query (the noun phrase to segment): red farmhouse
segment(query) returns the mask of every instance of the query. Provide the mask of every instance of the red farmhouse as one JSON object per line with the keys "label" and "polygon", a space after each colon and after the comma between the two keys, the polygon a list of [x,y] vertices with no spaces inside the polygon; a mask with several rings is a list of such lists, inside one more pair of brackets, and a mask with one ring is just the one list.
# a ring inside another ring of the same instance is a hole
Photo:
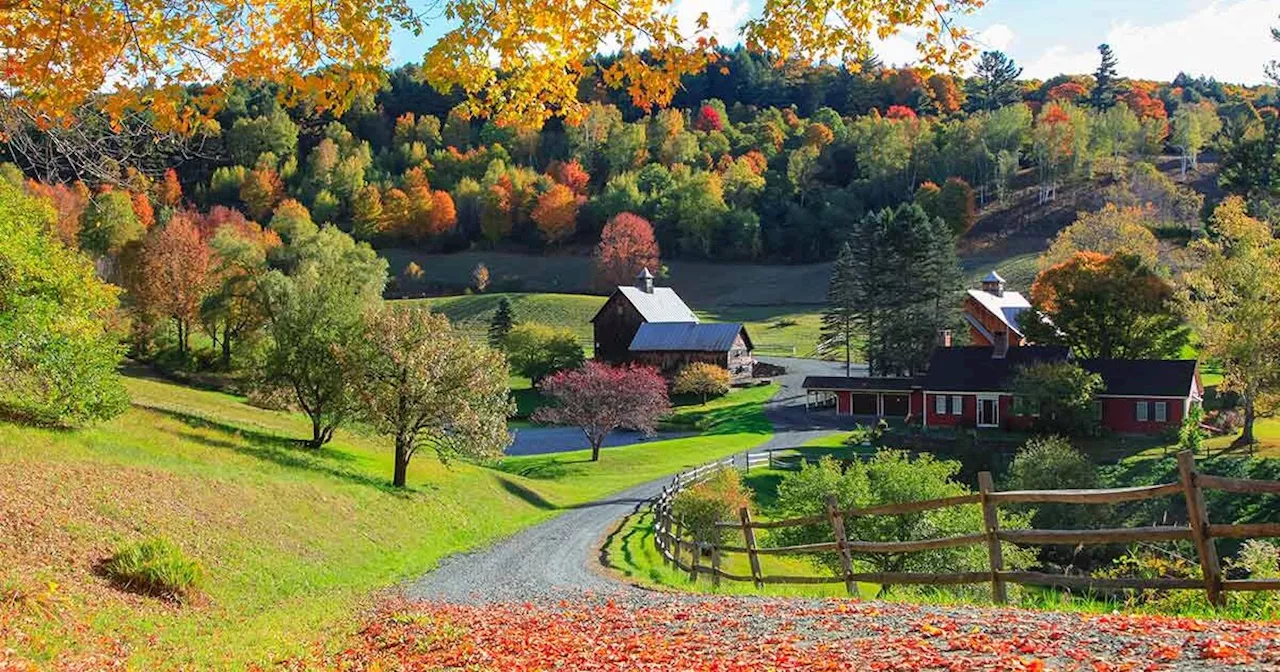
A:
{"label": "red farmhouse", "polygon": [[[940,347],[933,353],[927,375],[911,378],[808,377],[803,384],[811,401],[822,403],[834,401],[836,414],[875,417],[919,419],[924,427],[964,427],[1022,429],[1034,422],[1034,411],[1021,405],[1012,393],[1012,382],[1020,368],[1034,363],[1067,360],[1071,357],[1065,348],[1025,345],[1007,348],[984,346]],[[1101,426],[1114,432],[1154,434],[1179,425],[1192,405],[1201,402],[1203,390],[1195,360],[1075,360],[1083,368],[1101,375],[1105,387],[1095,403],[1095,417]]]}

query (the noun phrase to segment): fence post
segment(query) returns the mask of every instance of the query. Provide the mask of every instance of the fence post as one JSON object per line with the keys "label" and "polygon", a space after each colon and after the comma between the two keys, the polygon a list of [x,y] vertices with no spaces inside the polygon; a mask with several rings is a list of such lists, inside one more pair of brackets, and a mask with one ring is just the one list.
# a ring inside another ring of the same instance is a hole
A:
{"label": "fence post", "polygon": [[664,565],[670,566],[670,556],[669,521],[666,514],[665,492],[655,508],[655,533],[657,542]]}
{"label": "fence post", "polygon": [[1216,607],[1223,606],[1221,567],[1214,542],[1209,532],[1209,522],[1203,493],[1198,483],[1193,454],[1188,451],[1180,451],[1177,456],[1180,478],[1186,502],[1190,527],[1204,577],[1206,595],[1209,602]]}
{"label": "fence post", "polygon": [[826,500],[827,514],[831,524],[834,538],[836,542],[847,593],[852,596],[856,591],[856,586],[852,578],[853,573],[846,532],[844,526],[843,515],[838,508],[837,500],[834,495],[827,495]]}
{"label": "fence post", "polygon": [[768,465],[770,469],[775,469],[774,458],[774,450],[769,448],[768,453]]}
{"label": "fence post", "polygon": [[696,585],[698,578],[701,553],[701,543],[694,541],[690,542],[692,553],[692,557],[690,565],[690,581]]}
{"label": "fence post", "polygon": [[983,471],[978,474],[980,500],[983,510],[984,526],[987,539],[993,596],[994,601],[1000,604],[1007,603],[1007,593],[1005,583],[1000,574],[1004,569],[1001,543],[998,537],[999,525],[997,504],[988,497],[995,490],[991,472]]}
{"label": "fence post", "polygon": [[721,559],[721,553],[719,545],[712,545],[711,550],[712,555],[711,559],[712,563],[712,586],[718,588],[720,585],[720,575],[719,575]]}
{"label": "fence post", "polygon": [[751,526],[751,516],[748,508],[744,506],[740,508],[739,514],[743,533],[744,541],[747,551],[754,584],[758,589],[763,587],[762,575],[759,558],[757,552],[754,530]]}
{"label": "fence post", "polygon": [[673,552],[672,554],[674,567],[679,570],[679,556],[681,552],[681,548],[683,541],[683,527],[681,519],[675,522],[675,534],[673,546]]}

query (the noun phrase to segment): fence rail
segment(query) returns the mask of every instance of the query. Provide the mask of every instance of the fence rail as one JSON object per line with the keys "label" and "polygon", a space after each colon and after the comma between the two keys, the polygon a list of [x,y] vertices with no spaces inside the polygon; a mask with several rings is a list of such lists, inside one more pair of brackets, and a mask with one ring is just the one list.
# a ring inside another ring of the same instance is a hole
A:
{"label": "fence rail", "polygon": [[[711,478],[716,472],[738,466],[732,457],[678,474],[652,504],[656,545],[666,563],[686,572],[693,581],[706,574],[716,586],[723,580],[753,582],[758,588],[768,584],[844,584],[851,595],[859,582],[886,585],[950,585],[990,583],[996,602],[1007,602],[1006,583],[1086,589],[1203,589],[1212,605],[1223,605],[1225,591],[1280,591],[1280,580],[1231,580],[1224,577],[1213,540],[1280,537],[1280,523],[1211,524],[1204,499],[1205,489],[1240,494],[1280,494],[1280,481],[1227,478],[1198,473],[1191,452],[1178,453],[1179,481],[1175,483],[1123,488],[1076,490],[996,491],[990,472],[980,472],[978,493],[930,500],[840,510],[833,496],[826,499],[824,514],[771,521],[754,521],[748,508],[740,509],[737,521],[720,521],[716,529],[740,531],[743,545],[700,542],[692,538],[685,526],[672,514],[673,502],[681,490]],[[1094,545],[1158,541],[1192,541],[1203,579],[1165,578],[1105,578],[1005,570],[1001,545]],[[1062,530],[1000,529],[998,509],[1001,505],[1034,503],[1111,504],[1179,496],[1185,500],[1189,524],[1123,528]],[[975,504],[983,507],[983,531],[970,534],[911,541],[868,541],[849,538],[844,522],[857,517],[897,515]],[[973,546],[987,546],[988,571],[942,572],[855,572],[851,554],[894,554]],[[836,575],[816,576],[765,575],[761,569],[760,556],[799,555],[836,552],[841,571]],[[780,547],[760,546],[755,532],[817,524],[830,525],[832,541]],[[752,575],[734,575],[721,568],[726,553],[746,554]],[[743,463],[747,470],[776,463],[771,452],[748,454]]]}

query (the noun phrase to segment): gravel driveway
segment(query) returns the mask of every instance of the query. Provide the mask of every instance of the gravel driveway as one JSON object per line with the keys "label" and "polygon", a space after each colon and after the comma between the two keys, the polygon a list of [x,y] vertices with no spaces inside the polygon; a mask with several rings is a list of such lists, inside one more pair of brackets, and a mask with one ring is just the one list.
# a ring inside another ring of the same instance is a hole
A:
{"label": "gravel driveway", "polygon": [[[638,504],[655,497],[669,478],[640,485],[606,499],[586,504],[565,512],[551,520],[525,530],[490,547],[444,559],[437,569],[411,584],[406,593],[413,599],[466,603],[522,602],[539,597],[558,597],[590,591],[596,594],[637,590],[601,575],[599,557],[602,539],[617,526],[619,519],[635,510]],[[812,360],[766,358],[768,362],[788,366],[788,373],[775,379],[782,387],[765,408],[776,430],[772,439],[752,451],[794,447],[834,431],[813,422],[804,411],[804,394],[800,386],[806,375],[842,375],[844,366]]]}

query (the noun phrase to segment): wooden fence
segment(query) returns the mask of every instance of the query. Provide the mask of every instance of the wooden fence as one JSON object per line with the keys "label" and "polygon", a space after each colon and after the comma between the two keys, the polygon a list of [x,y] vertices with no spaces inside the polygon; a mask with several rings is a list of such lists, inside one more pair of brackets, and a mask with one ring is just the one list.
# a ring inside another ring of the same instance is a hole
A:
{"label": "wooden fence", "polygon": [[[687,537],[684,525],[672,515],[672,503],[678,492],[736,464],[732,457],[677,475],[653,503],[655,544],[667,563],[688,572],[694,582],[705,573],[716,586],[723,580],[752,582],[756,585],[844,583],[847,591],[853,595],[859,582],[887,585],[950,585],[990,583],[995,601],[1007,601],[1006,583],[1085,589],[1204,589],[1211,604],[1223,605],[1225,591],[1280,591],[1280,579],[1225,580],[1213,540],[1280,537],[1280,523],[1213,524],[1208,518],[1203,492],[1209,490],[1246,494],[1280,494],[1280,481],[1227,478],[1198,473],[1191,452],[1177,454],[1180,479],[1176,483],[1110,489],[1070,490],[996,491],[990,471],[979,473],[979,492],[941,499],[840,510],[833,496],[827,498],[825,514],[774,521],[754,521],[746,507],[739,510],[739,520],[718,522],[718,529],[741,531],[743,546],[702,543]],[[1204,578],[1101,578],[1004,569],[1001,542],[1023,545],[1088,545],[1185,540],[1193,543]],[[1081,504],[1111,504],[1178,496],[1184,497],[1190,524],[1124,528],[1069,530],[1000,529],[998,511],[1000,505],[1040,503]],[[855,517],[897,515],[975,504],[982,506],[984,530],[970,534],[923,540],[882,542],[850,539],[844,521]],[[988,571],[927,573],[919,572],[854,572],[851,553],[877,554],[917,552],[966,546],[986,546],[989,563]],[[761,555],[799,555],[836,552],[842,572],[834,576],[800,576],[766,575],[761,571]],[[757,544],[756,531],[818,524],[829,523],[833,533],[832,541],[794,546],[770,547]],[[736,575],[722,569],[723,556],[729,552],[747,555],[751,575]],[[746,467],[765,465],[770,457],[764,453],[747,455]]]}

